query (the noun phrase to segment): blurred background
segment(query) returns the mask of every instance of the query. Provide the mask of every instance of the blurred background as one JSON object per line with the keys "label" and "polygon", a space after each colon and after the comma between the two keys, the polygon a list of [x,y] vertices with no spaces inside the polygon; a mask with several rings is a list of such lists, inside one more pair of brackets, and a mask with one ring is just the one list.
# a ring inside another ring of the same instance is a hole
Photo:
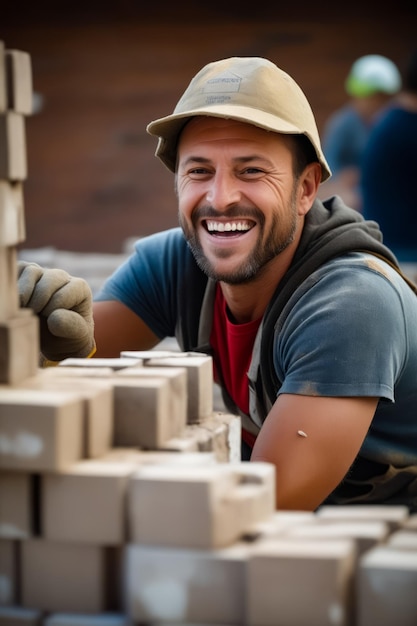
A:
{"label": "blurred background", "polygon": [[83,4],[66,2],[52,3],[33,2],[27,7],[18,1],[1,10],[0,37],[7,49],[21,49],[31,55],[37,112],[26,120],[28,164],[28,178],[24,186],[27,237],[24,246],[30,248],[49,246],[77,252],[119,253],[126,240],[178,225],[172,174],[153,156],[157,141],[144,130],[148,122],[171,112],[193,75],[206,63],[227,56],[265,56],[292,75],[304,90],[312,106],[320,131],[328,116],[347,100],[343,84],[352,62],[360,55],[375,53],[387,55],[401,67],[417,40],[417,3],[400,1],[387,8],[356,0],[344,4],[306,1],[267,4],[212,1],[208,3],[118,0],[87,1]]}

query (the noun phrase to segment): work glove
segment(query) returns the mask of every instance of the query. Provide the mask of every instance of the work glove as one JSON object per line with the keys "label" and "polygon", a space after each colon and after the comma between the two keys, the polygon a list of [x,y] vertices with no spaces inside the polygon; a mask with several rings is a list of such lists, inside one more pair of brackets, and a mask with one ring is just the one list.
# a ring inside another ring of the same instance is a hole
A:
{"label": "work glove", "polygon": [[40,340],[41,352],[44,358],[49,361],[59,361],[71,357],[85,357],[90,356],[95,352],[94,325],[92,311],[92,295],[90,287],[85,280],[73,277],[63,270],[42,268],[39,264],[22,261],[18,261],[18,287],[20,302],[20,306],[30,308],[38,315],[40,322]]}

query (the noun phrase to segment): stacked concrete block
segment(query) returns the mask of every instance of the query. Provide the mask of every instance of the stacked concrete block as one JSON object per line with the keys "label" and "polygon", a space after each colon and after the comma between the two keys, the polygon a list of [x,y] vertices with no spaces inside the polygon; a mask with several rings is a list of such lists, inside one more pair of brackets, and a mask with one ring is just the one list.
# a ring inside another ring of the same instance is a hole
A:
{"label": "stacked concrete block", "polygon": [[187,411],[187,421],[189,424],[198,423],[211,415],[213,411],[213,388],[212,361],[211,357],[200,353],[186,352],[152,351],[122,351],[121,357],[137,358],[142,360],[145,366],[150,367],[159,367],[163,366],[168,367],[186,367],[188,375],[187,378],[188,382]]}
{"label": "stacked concrete block", "polygon": [[[183,454],[113,447],[97,459],[72,460],[55,465],[40,463],[28,466],[37,474],[27,474],[27,466],[8,466],[0,482],[2,501],[8,503],[7,514],[0,513],[1,552],[4,564],[0,572],[0,604],[6,604],[4,624],[12,624],[7,615],[11,612],[23,619],[57,620],[56,624],[89,624],[89,617],[104,625],[108,616],[127,624],[220,624],[242,626],[309,624],[355,626],[370,624],[369,615],[379,617],[381,599],[375,591],[369,604],[368,589],[380,575],[389,588],[402,587],[408,612],[414,615],[409,587],[413,585],[417,553],[410,538],[406,544],[394,540],[409,524],[408,534],[414,536],[413,518],[404,507],[348,507],[334,508],[322,507],[317,513],[275,511],[275,473],[270,464],[219,464],[212,453]],[[82,399],[67,390],[50,392],[80,403],[79,415],[84,416]],[[37,484],[38,513],[29,512],[28,496]],[[66,379],[48,370],[37,375],[61,384]],[[387,568],[381,550],[390,550],[395,567]],[[2,390],[9,401],[18,389]],[[45,402],[45,391],[29,389],[30,393],[41,393]],[[397,625],[413,623],[399,619]],[[21,396],[24,385],[19,385],[18,392]],[[39,416],[34,410],[34,426]],[[81,382],[74,376],[75,388]],[[365,557],[376,554],[370,562]]]}
{"label": "stacked concrete block", "polygon": [[366,554],[360,562],[358,578],[358,615],[357,620],[358,626],[364,626],[369,623],[378,623],[382,626],[387,626],[395,622],[404,626],[410,626],[417,623],[417,597],[415,591],[417,587],[417,527],[415,523],[416,515],[413,520],[408,520],[399,529],[392,532],[385,545],[377,546]]}
{"label": "stacked concrete block", "polygon": [[417,513],[413,513],[406,518],[402,524],[403,529],[413,530],[417,531]]}
{"label": "stacked concrete block", "polygon": [[113,444],[117,447],[131,446],[151,450],[161,450],[183,452],[214,451],[218,462],[238,462],[240,458],[241,421],[237,416],[213,410],[213,381],[212,358],[206,355],[165,350],[122,352],[119,359],[66,359],[49,375],[63,377],[67,372],[69,377],[93,374],[110,380],[115,392],[114,411],[114,421],[115,427]]}
{"label": "stacked concrete block", "polygon": [[389,626],[393,624],[400,626],[414,626],[417,622],[417,547],[409,545],[406,549],[393,545],[375,546],[362,556],[358,567],[357,586],[357,605],[356,626],[367,626],[371,624],[378,624],[378,626]]}
{"label": "stacked concrete block", "polygon": [[219,462],[239,462],[241,457],[240,443],[241,437],[241,421],[236,415],[219,412],[214,412],[211,416],[207,418],[200,424],[190,424],[185,427],[181,436],[171,439],[164,444],[163,449],[170,450],[197,450],[201,452],[212,451],[215,453],[216,457]]}
{"label": "stacked concrete block", "polygon": [[96,458],[106,453],[112,445],[114,434],[114,389],[110,382],[99,378],[78,379],[75,385],[73,380],[63,377],[51,376],[46,373],[57,369],[40,372],[37,376],[31,377],[15,386],[17,388],[25,389],[26,394],[29,390],[40,390],[46,392],[66,392],[75,393],[82,399],[83,411],[82,458]]}
{"label": "stacked concrete block", "polygon": [[29,472],[59,471],[65,469],[82,458],[83,450],[83,401],[77,393],[52,391],[12,389],[0,390],[0,469],[11,471],[22,470]]}
{"label": "stacked concrete block", "polygon": [[394,532],[389,536],[387,541],[387,545],[391,547],[408,550],[417,550],[417,532],[412,529],[408,529],[404,524],[404,527]]}
{"label": "stacked concrete block", "polygon": [[390,531],[394,530],[405,524],[409,518],[410,514],[407,506],[377,505],[363,505],[359,506],[341,505],[336,506],[328,505],[322,505],[317,513],[321,520],[342,521],[382,521],[389,525]]}
{"label": "stacked concrete block", "polygon": [[357,549],[360,554],[365,552],[379,543],[383,543],[389,539],[390,533],[389,525],[383,521],[364,520],[360,521],[339,520],[329,523],[322,523],[299,526],[289,528],[285,535],[292,538],[308,539],[317,541],[321,540],[338,539],[355,539]]}
{"label": "stacked concrete block", "polygon": [[245,597],[246,591],[245,571],[250,545],[238,542],[221,549],[204,550],[181,548],[167,548],[134,544],[129,544],[127,548],[126,569],[126,580],[127,612],[134,623],[153,624],[157,623],[176,624],[218,624],[242,626],[247,623]]}
{"label": "stacked concrete block", "polygon": [[126,593],[128,614],[135,623],[165,619],[172,623],[245,624],[245,571],[250,545],[241,542],[242,537],[258,523],[269,518],[275,510],[275,476],[273,465],[260,463],[244,464],[236,466],[228,464],[194,467],[192,473],[183,466],[170,467],[148,466],[139,469],[133,476],[128,497],[130,529],[130,542],[127,547],[126,570]]}
{"label": "stacked concrete block", "polygon": [[346,625],[350,623],[351,597],[353,576],[355,569],[356,547],[353,539],[328,540],[324,542],[304,540],[277,539],[269,542],[263,542],[254,548],[248,561],[247,580],[247,623],[254,626],[297,626],[301,624],[308,624],[312,626],[322,626],[334,624]]}
{"label": "stacked concrete block", "polygon": [[227,546],[240,538],[258,522],[263,521],[271,515],[275,507],[275,474],[272,464],[246,464],[239,465],[221,464],[214,466],[206,465],[190,468],[183,465],[169,466],[143,466],[132,476],[128,497],[128,505],[131,542],[140,544],[210,549]]}
{"label": "stacked concrete block", "polygon": [[109,463],[93,460],[86,460],[72,465],[69,470],[58,473],[47,473],[42,480],[41,505],[41,513],[43,537],[51,541],[79,543],[94,545],[121,546],[126,538],[125,530],[126,526],[125,505],[128,481],[135,467],[127,462],[119,463]]}
{"label": "stacked concrete block", "polygon": [[[315,513],[290,511],[274,512],[250,527],[251,531],[230,542],[224,537],[226,545],[208,547],[210,532],[202,522],[201,513],[203,507],[201,501],[195,508],[195,515],[188,520],[171,517],[171,533],[168,522],[163,523],[164,511],[157,507],[157,529],[151,528],[148,521],[131,509],[131,523],[137,526],[126,549],[125,572],[127,605],[126,610],[134,624],[220,624],[258,626],[287,626],[305,624],[323,626],[368,626],[375,623],[408,625],[415,622],[414,599],[411,589],[415,584],[416,550],[410,555],[412,542],[401,548],[389,545],[389,537],[400,530],[391,532],[390,525],[382,520],[376,527],[371,510],[368,519],[363,514],[360,522],[349,521],[349,515],[354,516],[354,506],[346,509],[348,520],[343,528],[340,521],[324,520]],[[407,618],[404,611],[389,612],[391,621],[379,621],[379,613],[373,612],[372,604],[383,606],[387,600],[379,597],[378,576],[386,577],[386,585],[403,586],[402,600],[406,594]],[[138,470],[135,480],[140,481],[141,473],[145,481],[140,490],[139,481],[133,487],[137,507],[142,496],[150,506],[152,495],[157,498],[160,493],[148,489],[150,480],[161,480],[161,469],[149,473]],[[367,555],[384,553],[388,548],[393,552],[393,565],[387,577],[384,560],[376,560],[375,568],[365,568]],[[186,486],[182,484],[182,497],[176,492],[176,500],[187,510],[185,499]],[[393,517],[399,518],[403,515],[401,507],[392,507]],[[367,601],[368,586],[374,584],[371,606]],[[400,552],[407,555],[408,572]],[[241,516],[248,522],[247,512]],[[364,604],[367,612],[363,618]]]}
{"label": "stacked concrete block", "polygon": [[119,372],[120,378],[132,378],[140,377],[144,383],[148,379],[154,379],[160,377],[167,381],[170,389],[170,406],[169,411],[171,415],[171,430],[169,439],[180,435],[185,429],[187,422],[187,370],[182,367],[169,367],[157,368],[138,367],[134,368],[125,368]]}
{"label": "stacked concrete block", "polygon": [[15,50],[6,50],[3,42],[0,42],[0,383],[13,383],[35,373],[37,368],[39,351],[38,334],[38,319],[28,311],[22,311],[19,307],[17,288],[17,246],[25,239],[24,207],[22,185],[27,175],[26,141],[25,136],[25,116],[31,114],[32,104],[32,82],[30,58],[27,53]]}
{"label": "stacked concrete block", "polygon": [[[146,370],[137,358],[133,364],[122,357],[111,362],[69,363],[59,367],[42,370],[14,385],[3,386],[0,391],[0,467],[4,468],[0,488],[8,511],[0,514],[0,534],[3,551],[8,557],[8,565],[3,574],[5,592],[0,601],[6,608],[3,618],[7,624],[11,610],[15,620],[45,619],[52,613],[58,620],[65,614],[70,614],[77,624],[80,616],[93,615],[101,622],[110,611],[117,611],[115,619],[130,619],[126,612],[122,582],[125,578],[124,564],[128,542],[127,493],[135,471],[146,464],[166,468],[171,473],[177,463],[193,476],[200,466],[208,466],[217,475],[218,461],[214,453],[209,451],[190,454],[158,450],[158,443],[165,443],[187,426],[187,400],[188,386],[187,369],[173,366],[149,368],[141,377],[133,372]],[[140,447],[129,440],[129,448],[116,445],[115,433],[129,416],[145,423]],[[155,425],[164,424],[166,431],[160,442],[154,437]],[[237,519],[241,524],[242,503],[238,497],[235,504],[240,514]],[[157,400],[162,388],[166,403],[161,407]]]}
{"label": "stacked concrete block", "polygon": [[92,613],[101,613],[113,609],[114,603],[120,607],[118,596],[120,591],[117,587],[120,583],[120,571],[118,565],[119,556],[114,549],[95,544],[51,541],[38,537],[24,541],[21,545],[20,604],[25,608],[38,609],[45,612]]}
{"label": "stacked concrete block", "polygon": [[34,530],[34,521],[32,515],[32,495],[34,491],[34,487],[32,477],[29,473],[23,472],[2,470],[0,474],[0,537],[3,539],[24,539],[30,537]]}

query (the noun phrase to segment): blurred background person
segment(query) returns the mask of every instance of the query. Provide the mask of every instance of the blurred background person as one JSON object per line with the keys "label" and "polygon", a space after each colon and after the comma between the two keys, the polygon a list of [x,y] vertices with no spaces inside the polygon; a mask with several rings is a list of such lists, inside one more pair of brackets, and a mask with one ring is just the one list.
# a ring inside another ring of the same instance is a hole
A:
{"label": "blurred background person", "polygon": [[366,218],[377,221],[383,233],[384,243],[392,249],[403,269],[416,283],[417,279],[417,196],[416,191],[417,169],[417,47],[412,53],[403,72],[403,89],[395,99],[395,103],[379,119],[372,130],[363,156],[360,187],[363,200],[363,213]]}
{"label": "blurred background person", "polygon": [[401,87],[401,75],[397,65],[390,59],[377,53],[359,57],[351,67],[345,82],[345,90],[349,98],[348,102],[329,117],[323,128],[323,149],[333,174],[332,179],[322,187],[320,194],[322,198],[335,194],[340,195],[347,204],[360,211],[362,206],[359,184],[359,169],[362,156],[371,129],[377,118],[390,103],[393,95],[398,93]]}

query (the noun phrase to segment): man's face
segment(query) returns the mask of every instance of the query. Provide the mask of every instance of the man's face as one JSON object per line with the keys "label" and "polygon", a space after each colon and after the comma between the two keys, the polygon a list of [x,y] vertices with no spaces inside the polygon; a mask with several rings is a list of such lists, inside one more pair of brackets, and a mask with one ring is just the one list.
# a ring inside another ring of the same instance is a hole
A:
{"label": "man's face", "polygon": [[294,179],[292,157],[288,138],[241,122],[210,117],[196,117],[188,123],[181,134],[178,151],[177,186],[180,225],[199,265],[210,277],[231,284],[240,284],[253,280],[271,260],[278,255],[292,243],[299,226],[296,185]]}

